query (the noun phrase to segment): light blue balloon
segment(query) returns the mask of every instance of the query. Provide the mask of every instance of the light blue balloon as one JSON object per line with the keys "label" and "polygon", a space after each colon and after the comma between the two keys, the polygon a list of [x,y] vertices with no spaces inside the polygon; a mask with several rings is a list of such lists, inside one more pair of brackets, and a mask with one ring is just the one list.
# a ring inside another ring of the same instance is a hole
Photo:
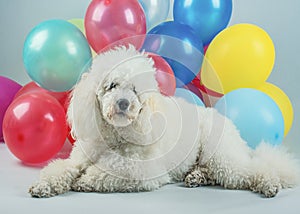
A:
{"label": "light blue balloon", "polygon": [[216,103],[215,108],[222,114],[226,116],[233,121],[239,130],[242,138],[246,141],[251,148],[255,148],[263,141],[264,141],[273,145],[277,145],[281,144],[284,136],[284,122],[282,114],[279,108],[275,102],[269,96],[262,92],[254,89],[243,88],[232,91],[225,95]]}
{"label": "light blue balloon", "polygon": [[48,90],[57,91],[66,91],[71,89],[77,82],[83,72],[85,72],[90,65],[92,57],[89,45],[85,37],[79,29],[69,22],[62,20],[49,20],[41,23],[34,28],[29,34],[26,39],[23,50],[23,59],[26,71],[31,78],[42,87]]}
{"label": "light blue balloon", "polygon": [[145,13],[146,18],[147,30],[148,31],[154,27],[162,22],[166,21],[166,20],[168,17],[169,12],[171,3],[170,4],[170,0],[139,0],[139,2],[141,5]]}
{"label": "light blue balloon", "polygon": [[202,101],[197,95],[190,91],[186,89],[182,88],[176,88],[176,90],[174,96],[176,97],[180,97],[187,101],[188,102],[192,104],[196,104],[196,105],[205,107],[204,103]]}
{"label": "light blue balloon", "polygon": [[174,5],[173,12],[174,20],[188,25],[192,27],[196,32],[199,37],[203,40],[203,44],[208,45],[215,36],[227,26],[230,20],[232,12],[232,0],[174,0]]}

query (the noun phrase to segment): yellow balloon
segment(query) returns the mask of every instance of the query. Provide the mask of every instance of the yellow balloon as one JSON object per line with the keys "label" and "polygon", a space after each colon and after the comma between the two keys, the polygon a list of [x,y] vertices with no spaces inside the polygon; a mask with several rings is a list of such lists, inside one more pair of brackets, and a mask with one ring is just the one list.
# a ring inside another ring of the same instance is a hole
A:
{"label": "yellow balloon", "polygon": [[256,87],[265,82],[269,76],[273,68],[275,60],[275,50],[274,45],[269,35],[264,30],[257,26],[250,24],[237,24],[226,29],[219,33],[213,40],[209,46],[206,53],[202,68],[201,79],[204,85],[208,88],[223,94],[239,88]]}
{"label": "yellow balloon", "polygon": [[294,117],[293,108],[292,104],[288,96],[278,87],[270,83],[267,82],[256,88],[257,89],[263,92],[268,95],[276,102],[282,113],[284,120],[284,136],[286,136],[290,130],[290,129],[292,126],[293,121]]}

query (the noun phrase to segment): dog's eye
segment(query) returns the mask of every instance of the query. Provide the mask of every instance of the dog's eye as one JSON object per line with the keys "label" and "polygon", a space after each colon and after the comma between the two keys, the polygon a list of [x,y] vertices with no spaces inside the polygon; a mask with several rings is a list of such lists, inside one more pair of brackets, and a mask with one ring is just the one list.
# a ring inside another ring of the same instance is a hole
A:
{"label": "dog's eye", "polygon": [[114,88],[115,88],[119,85],[117,83],[113,82],[107,87],[106,86],[106,90],[108,90],[108,91],[113,89]]}
{"label": "dog's eye", "polygon": [[132,89],[135,94],[137,94],[137,92],[135,86],[133,86],[133,89]]}

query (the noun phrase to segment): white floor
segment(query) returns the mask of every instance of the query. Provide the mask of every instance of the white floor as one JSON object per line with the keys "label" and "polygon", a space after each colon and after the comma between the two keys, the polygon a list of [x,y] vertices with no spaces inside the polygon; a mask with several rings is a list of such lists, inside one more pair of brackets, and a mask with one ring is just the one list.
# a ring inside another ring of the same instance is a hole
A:
{"label": "white floor", "polygon": [[39,199],[31,198],[27,192],[28,188],[38,177],[40,167],[31,167],[22,165],[18,160],[14,158],[8,150],[5,144],[1,143],[0,146],[0,214],[17,213],[40,213],[44,214],[65,213],[99,213],[103,214],[112,213],[137,213],[141,214],[154,213],[184,213],[188,214],[197,213],[208,213],[212,214],[217,213],[227,214],[241,213],[245,214],[276,213],[284,214],[300,213],[300,187],[294,189],[282,190],[275,198],[269,199],[262,198],[260,195],[245,191],[237,191],[227,190],[217,187],[203,187],[192,189],[185,188],[182,184],[170,185],[164,187],[157,191],[145,193],[106,194],[92,193],[79,193],[71,192],[67,194],[48,199]]}

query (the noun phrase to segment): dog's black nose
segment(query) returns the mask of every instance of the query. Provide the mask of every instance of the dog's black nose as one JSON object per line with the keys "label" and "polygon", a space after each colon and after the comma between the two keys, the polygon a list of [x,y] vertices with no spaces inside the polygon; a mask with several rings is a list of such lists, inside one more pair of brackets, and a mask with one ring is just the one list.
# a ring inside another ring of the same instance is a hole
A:
{"label": "dog's black nose", "polygon": [[127,110],[127,108],[128,108],[130,104],[128,100],[126,99],[119,99],[117,102],[118,105],[120,110],[123,111]]}

